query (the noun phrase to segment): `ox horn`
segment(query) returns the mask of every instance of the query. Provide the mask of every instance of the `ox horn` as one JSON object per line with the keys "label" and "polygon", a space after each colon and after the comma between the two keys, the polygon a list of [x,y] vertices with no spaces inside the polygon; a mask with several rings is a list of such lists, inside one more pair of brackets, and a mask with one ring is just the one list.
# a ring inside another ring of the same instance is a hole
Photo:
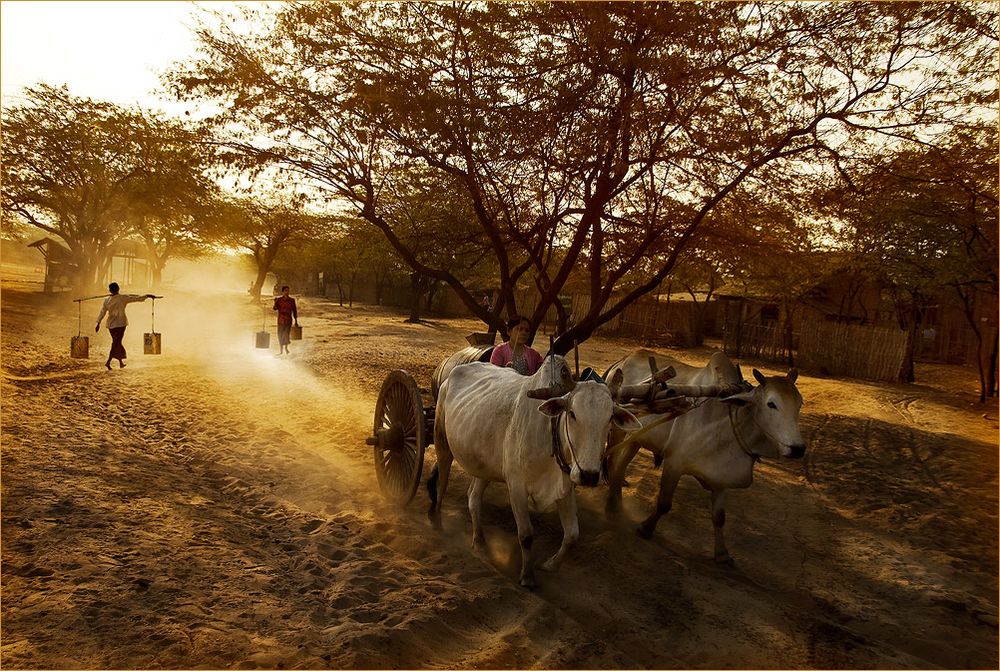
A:
{"label": "ox horn", "polygon": [[525,393],[529,398],[541,400],[547,400],[564,395],[560,386],[552,386],[550,387],[542,387],[529,390]]}
{"label": "ox horn", "polygon": [[618,368],[613,374],[611,379],[608,383],[608,388],[612,398],[617,402],[619,399],[619,394],[624,378],[621,368]]}

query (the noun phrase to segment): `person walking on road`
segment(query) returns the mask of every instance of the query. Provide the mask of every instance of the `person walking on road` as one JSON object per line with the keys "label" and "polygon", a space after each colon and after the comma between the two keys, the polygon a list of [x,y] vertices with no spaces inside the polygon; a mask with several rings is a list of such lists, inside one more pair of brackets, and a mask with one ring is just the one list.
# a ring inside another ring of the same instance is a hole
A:
{"label": "person walking on road", "polygon": [[115,282],[111,282],[108,287],[111,295],[105,299],[98,317],[95,332],[100,332],[102,319],[108,314],[107,326],[112,338],[112,345],[105,365],[107,369],[111,371],[111,362],[113,358],[119,360],[119,368],[124,368],[127,354],[122,342],[128,321],[125,312],[126,304],[134,302],[142,302],[154,296],[152,294],[140,295],[127,295],[119,293],[121,287]]}
{"label": "person walking on road", "polygon": [[288,347],[290,340],[290,333],[293,321],[297,327],[297,317],[296,302],[289,294],[289,287],[286,285],[281,287],[281,295],[275,298],[273,309],[278,312],[277,323],[279,346],[279,355],[283,353],[290,353]]}

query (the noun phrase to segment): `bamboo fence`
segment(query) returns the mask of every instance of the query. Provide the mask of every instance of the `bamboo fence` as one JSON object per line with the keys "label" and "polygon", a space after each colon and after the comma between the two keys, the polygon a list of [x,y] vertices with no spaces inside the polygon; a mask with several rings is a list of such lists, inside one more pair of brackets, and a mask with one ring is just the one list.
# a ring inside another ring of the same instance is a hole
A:
{"label": "bamboo fence", "polygon": [[810,322],[802,325],[799,338],[798,360],[803,367],[818,370],[830,375],[845,376],[878,381],[896,381],[905,355],[907,344],[907,333],[903,330],[823,322]]}

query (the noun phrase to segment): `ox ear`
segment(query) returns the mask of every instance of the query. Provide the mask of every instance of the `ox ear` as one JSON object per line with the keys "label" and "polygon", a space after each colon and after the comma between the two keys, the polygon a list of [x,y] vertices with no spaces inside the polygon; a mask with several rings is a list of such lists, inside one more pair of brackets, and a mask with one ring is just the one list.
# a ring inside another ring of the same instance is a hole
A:
{"label": "ox ear", "polygon": [[752,392],[745,392],[737,394],[719,399],[724,403],[737,406],[744,406],[749,404],[753,401]]}
{"label": "ox ear", "polygon": [[766,382],[766,377],[758,370],[755,367],[752,371],[753,376],[757,380],[760,385],[764,385]]}
{"label": "ox ear", "polygon": [[627,432],[635,431],[643,427],[636,417],[629,411],[621,406],[615,405],[613,409],[612,420],[615,425]]}
{"label": "ox ear", "polygon": [[790,382],[794,383],[798,376],[798,372],[797,368],[791,368],[787,374],[787,378]]}
{"label": "ox ear", "polygon": [[568,391],[574,388],[576,382],[570,369],[569,365],[564,362],[559,371],[560,377],[560,385],[564,391]]}
{"label": "ox ear", "polygon": [[538,411],[547,416],[552,417],[556,417],[562,413],[566,408],[568,404],[567,396],[556,397],[548,400],[543,403],[538,407]]}

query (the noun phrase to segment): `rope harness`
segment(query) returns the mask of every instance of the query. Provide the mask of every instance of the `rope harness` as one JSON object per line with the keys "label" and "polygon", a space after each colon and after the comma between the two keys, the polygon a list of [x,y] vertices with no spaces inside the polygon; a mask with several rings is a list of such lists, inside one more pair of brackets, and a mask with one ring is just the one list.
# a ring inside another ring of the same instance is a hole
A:
{"label": "rope harness", "polygon": [[[729,405],[728,410],[729,418],[732,432],[742,450],[752,459],[754,463],[759,462],[761,457],[749,448],[739,432],[735,422],[735,414],[738,408],[732,405]],[[757,422],[754,420],[755,426]]]}
{"label": "rope harness", "polygon": [[[562,440],[561,441],[560,420],[566,413],[562,413],[557,417],[550,418],[552,437],[552,453],[558,465],[563,472],[568,475],[571,471],[570,465],[566,462],[562,452],[561,446]],[[574,462],[576,458],[571,442],[570,441],[570,452]]]}
{"label": "rope harness", "polygon": [[[730,405],[729,410],[730,423],[734,435],[741,448],[746,453],[756,462],[761,461],[761,456],[749,449],[739,432],[736,426],[734,416],[737,409]],[[756,421],[755,417],[751,416],[754,426],[769,440],[776,445],[780,446],[784,444],[777,440],[769,433]]]}

